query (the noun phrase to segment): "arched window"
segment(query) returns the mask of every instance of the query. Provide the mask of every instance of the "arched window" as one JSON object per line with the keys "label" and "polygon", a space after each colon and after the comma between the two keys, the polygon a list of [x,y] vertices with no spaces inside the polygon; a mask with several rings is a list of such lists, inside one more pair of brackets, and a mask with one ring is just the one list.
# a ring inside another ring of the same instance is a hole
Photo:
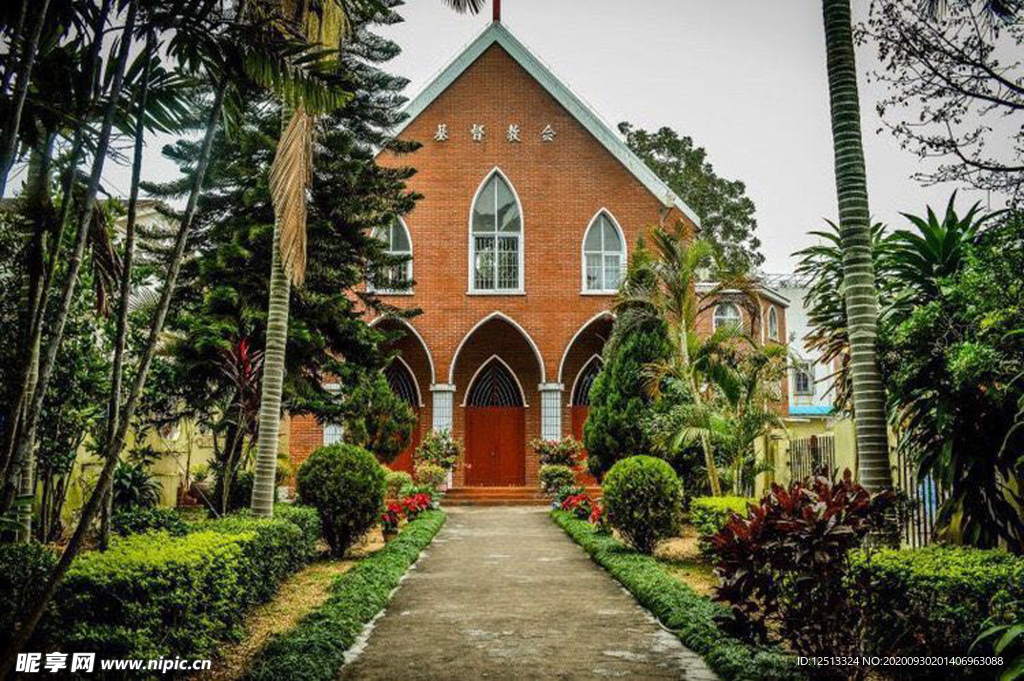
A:
{"label": "arched window", "polygon": [[769,309],[767,323],[767,331],[769,339],[777,341],[779,340],[779,324],[778,315],[775,307],[771,306]]}
{"label": "arched window", "polygon": [[600,357],[594,355],[580,371],[574,385],[572,393],[572,406],[590,406],[590,391],[602,367],[602,362]]}
{"label": "arched window", "polygon": [[409,258],[404,263],[384,268],[374,274],[375,284],[370,287],[371,291],[384,294],[411,293],[412,271],[412,247],[411,240],[407,227],[401,219],[396,219],[388,228],[375,231],[374,237],[386,243],[385,251],[388,255],[400,257],[404,256]]}
{"label": "arched window", "polygon": [[794,395],[813,396],[815,392],[814,365],[809,362],[797,362],[793,364],[794,382]]}
{"label": "arched window", "polygon": [[[344,432],[343,425],[339,423],[329,423],[323,424],[322,437],[322,444],[325,446],[343,442]],[[325,383],[324,388],[329,392],[335,394],[339,393],[341,388],[340,384],[336,383]]]}
{"label": "arched window", "polygon": [[591,222],[584,239],[583,249],[584,257],[584,291],[591,292],[613,293],[617,291],[622,278],[624,267],[624,241],[618,227],[608,214],[603,211]]}
{"label": "arched window", "polygon": [[385,370],[385,377],[393,393],[415,409],[420,403],[419,392],[415,379],[407,365],[396,356]]}
{"label": "arched window", "polygon": [[471,276],[471,292],[521,292],[523,288],[523,278],[522,218],[518,200],[502,174],[495,170],[485,182],[474,201],[471,221],[470,258],[473,268]]}
{"label": "arched window", "polygon": [[739,307],[733,303],[726,302],[718,304],[715,308],[713,319],[713,326],[716,331],[726,325],[733,325],[740,328],[742,327],[742,316]]}
{"label": "arched window", "polygon": [[494,356],[478,371],[472,382],[466,401],[466,406],[479,407],[504,407],[523,406],[523,401],[520,389],[517,382],[506,365]]}

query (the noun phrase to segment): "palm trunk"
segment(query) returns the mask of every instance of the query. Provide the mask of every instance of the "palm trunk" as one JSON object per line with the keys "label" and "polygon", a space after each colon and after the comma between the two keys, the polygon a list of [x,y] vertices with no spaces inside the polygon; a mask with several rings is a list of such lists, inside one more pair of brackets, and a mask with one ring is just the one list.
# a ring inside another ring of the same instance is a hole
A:
{"label": "palm trunk", "polygon": [[[138,99],[131,185],[127,213],[124,255],[119,294],[118,312],[110,394],[107,407],[108,417],[104,442],[110,443],[119,425],[124,358],[127,336],[127,325],[131,287],[138,199],[144,147],[145,123],[151,62],[156,44],[156,34],[151,28],[147,34],[144,56],[145,62]],[[106,499],[101,527],[100,548],[104,551],[109,544],[113,494],[112,486],[106,492]]]}
{"label": "palm trunk", "polygon": [[[46,22],[46,16],[50,0],[41,0],[40,6],[34,9],[37,13],[38,18],[25,48],[19,75],[11,100],[11,106],[0,143],[0,197],[4,194],[9,173],[14,160],[22,113],[38,51],[41,34]],[[12,44],[11,65],[15,63]]]}
{"label": "palm trunk", "polygon": [[[688,339],[689,331],[687,327],[685,311],[680,315],[681,325],[679,342],[679,352],[689,380],[695,404],[698,408],[702,407],[703,402],[692,366],[689,354]],[[721,484],[709,437],[706,432],[702,432],[700,438],[702,448],[712,496],[721,496]]]}
{"label": "palm trunk", "polygon": [[58,585],[81,548],[85,536],[98,511],[102,498],[102,490],[111,483],[114,469],[136,407],[145,386],[146,378],[160,338],[184,254],[186,242],[195,216],[198,197],[203,185],[211,154],[213,142],[227,86],[226,77],[218,86],[207,122],[202,146],[187,204],[172,253],[168,274],[158,307],[151,324],[147,345],[139,364],[132,390],[123,410],[123,416],[112,441],[103,450],[104,465],[95,488],[84,508],[76,529],[53,570],[46,587],[33,604],[22,626],[14,632],[11,642],[0,663],[0,678],[6,678],[12,669],[17,657],[33,634],[56,591]]}
{"label": "palm trunk", "polygon": [[[28,407],[9,466],[31,472],[33,466],[26,466],[25,462],[34,456],[33,452],[35,435],[44,399],[76,291],[78,275],[84,256],[92,216],[107,153],[115,114],[123,83],[137,10],[137,2],[131,2],[128,7],[128,13],[119,48],[109,99],[95,153],[92,171],[86,193],[85,202],[71,259],[56,321],[39,369],[38,381],[27,403]],[[22,487],[32,487],[33,480],[21,480]]]}
{"label": "palm trunk", "polygon": [[822,0],[827,53],[828,76],[844,276],[844,293],[850,341],[852,385],[858,458],[858,479],[865,488],[875,491],[892,485],[886,425],[885,393],[876,361],[877,305],[865,165],[862,142],[855,56],[852,34],[850,0]]}
{"label": "palm trunk", "polygon": [[21,41],[22,33],[28,12],[28,0],[21,0],[21,4],[17,20],[12,30],[9,44],[8,53],[4,61],[3,74],[2,80],[0,80],[0,96],[7,96],[10,83],[17,64],[17,55],[18,45]]}
{"label": "palm trunk", "polygon": [[291,283],[283,267],[280,248],[279,222],[275,221],[266,341],[257,450],[251,504],[251,511],[255,516],[272,517],[278,451],[289,314],[290,291]]}

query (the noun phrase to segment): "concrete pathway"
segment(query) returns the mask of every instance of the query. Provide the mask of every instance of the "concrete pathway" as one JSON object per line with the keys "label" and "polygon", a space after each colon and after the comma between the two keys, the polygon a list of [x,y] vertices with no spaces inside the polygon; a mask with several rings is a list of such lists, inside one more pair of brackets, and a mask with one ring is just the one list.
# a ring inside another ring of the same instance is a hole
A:
{"label": "concrete pathway", "polygon": [[378,619],[364,646],[354,648],[340,676],[345,679],[495,679],[662,678],[706,680],[715,678],[699,656],[684,647],[674,635],[666,631],[616,581],[595,564],[547,516],[543,509],[516,507],[450,509],[447,524],[399,588],[382,617]]}

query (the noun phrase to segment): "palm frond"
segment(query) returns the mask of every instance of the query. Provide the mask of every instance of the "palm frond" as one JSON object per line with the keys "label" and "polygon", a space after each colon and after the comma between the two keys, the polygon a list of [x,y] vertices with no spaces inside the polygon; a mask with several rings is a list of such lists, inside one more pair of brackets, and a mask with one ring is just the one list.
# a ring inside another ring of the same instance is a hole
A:
{"label": "palm frond", "polygon": [[296,110],[280,138],[270,172],[270,189],[280,236],[280,250],[284,271],[293,283],[301,284],[304,279],[306,266],[306,195],[312,179],[312,157],[314,118],[302,108]]}

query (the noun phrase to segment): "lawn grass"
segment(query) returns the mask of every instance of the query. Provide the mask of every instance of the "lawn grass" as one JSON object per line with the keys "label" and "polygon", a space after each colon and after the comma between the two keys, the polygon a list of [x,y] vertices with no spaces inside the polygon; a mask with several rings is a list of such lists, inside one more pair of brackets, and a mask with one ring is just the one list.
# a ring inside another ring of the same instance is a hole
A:
{"label": "lawn grass", "polygon": [[728,635],[719,628],[715,618],[727,613],[724,607],[699,594],[687,584],[673,576],[658,559],[638,553],[607,534],[598,533],[593,525],[560,511],[551,511],[551,518],[600,565],[616,579],[665,626],[673,631],[687,647],[700,654],[714,671],[725,679],[753,680],[758,679],[791,679],[803,677],[794,659],[775,650],[758,648],[744,643]]}
{"label": "lawn grass", "polygon": [[345,660],[345,653],[353,645],[363,629],[386,605],[402,577],[445,523],[445,514],[441,511],[428,511],[406,526],[397,538],[335,579],[328,598],[318,607],[306,615],[291,629],[273,636],[251,664],[246,678],[258,680],[299,679],[306,681],[336,678]]}

